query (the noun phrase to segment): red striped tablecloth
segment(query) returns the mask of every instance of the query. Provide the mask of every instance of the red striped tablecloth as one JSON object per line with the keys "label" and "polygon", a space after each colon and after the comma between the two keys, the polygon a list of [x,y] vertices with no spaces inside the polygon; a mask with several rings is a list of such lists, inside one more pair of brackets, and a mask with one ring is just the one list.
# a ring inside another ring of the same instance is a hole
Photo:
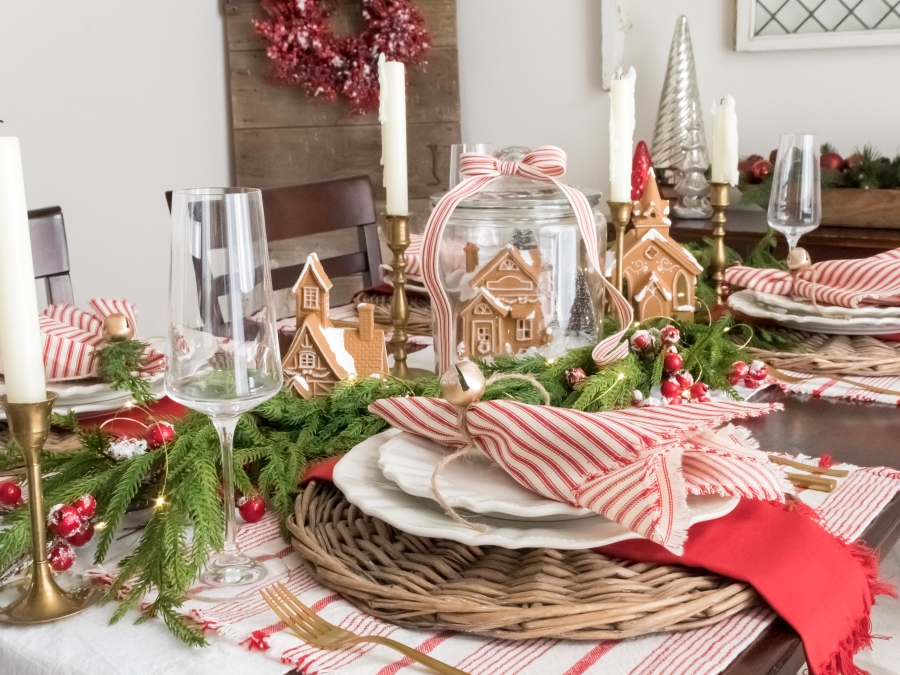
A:
{"label": "red striped tablecloth", "polygon": [[[280,538],[275,517],[268,517],[256,524],[243,526],[238,537],[243,548],[254,555],[280,557],[289,571],[263,582],[281,581],[327,620],[358,633],[390,636],[474,675],[499,675],[509,673],[528,675],[713,675],[722,671],[776,618],[767,607],[751,608],[716,625],[688,632],[662,633],[620,641],[581,642],[544,639],[517,641],[483,638],[459,633],[414,631],[400,628],[361,613],[337,594],[319,585],[309,576],[296,552]],[[263,602],[256,587],[242,591],[237,602],[215,604],[193,600],[186,603],[183,610],[207,629],[216,632],[229,641],[260,651],[260,658],[275,658],[310,675],[386,675],[427,672],[386,647],[365,645],[339,652],[325,652],[310,647],[291,634]],[[900,472],[883,468],[860,468],[849,465],[837,465],[852,471],[832,494],[801,490],[799,497],[819,511],[827,527],[847,538],[857,538],[900,489]]]}
{"label": "red striped tablecloth", "polygon": [[[778,384],[787,392],[812,395],[818,397],[828,397],[843,398],[851,400],[875,402],[893,405],[900,405],[900,377],[843,377],[839,379],[835,379],[825,376],[817,377],[802,373],[785,371],[786,374],[794,378],[802,378],[803,382],[795,383],[779,382]],[[872,391],[877,388],[884,391]]]}

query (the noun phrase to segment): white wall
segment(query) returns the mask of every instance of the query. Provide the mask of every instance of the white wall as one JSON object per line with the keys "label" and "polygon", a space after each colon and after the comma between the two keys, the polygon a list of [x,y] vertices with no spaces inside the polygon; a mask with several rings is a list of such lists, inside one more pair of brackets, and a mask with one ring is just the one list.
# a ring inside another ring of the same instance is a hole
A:
{"label": "white wall", "polygon": [[[741,154],[768,154],[784,131],[809,131],[834,144],[844,155],[869,142],[892,156],[900,144],[900,89],[893,83],[900,61],[900,47],[861,48],[759,53],[733,51],[734,9],[731,0],[630,0],[630,15],[633,25],[626,42],[625,66],[634,65],[638,73],[636,138],[651,142],[662,84],[676,18],[682,13],[688,16],[705,115],[713,99],[730,92],[737,98]],[[600,89],[600,0],[458,0],[458,13],[463,141],[497,144],[560,145],[569,155],[569,181],[608,190],[608,95]]]}
{"label": "white wall", "polygon": [[92,296],[125,297],[138,304],[140,334],[160,333],[165,329],[170,225],[163,191],[173,188],[230,184],[230,176],[224,35],[218,0],[157,0],[147,3],[95,0],[74,3],[68,0],[7,0],[0,4],[0,120],[0,133],[21,138],[28,208],[61,205],[66,222],[76,302],[83,307]]}

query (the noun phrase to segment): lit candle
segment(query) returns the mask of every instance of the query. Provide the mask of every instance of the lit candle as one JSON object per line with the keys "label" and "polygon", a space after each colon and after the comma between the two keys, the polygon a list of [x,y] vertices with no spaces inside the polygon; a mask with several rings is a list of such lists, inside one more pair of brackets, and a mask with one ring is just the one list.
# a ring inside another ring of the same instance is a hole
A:
{"label": "lit candle", "polygon": [[379,73],[380,97],[379,120],[382,126],[382,146],[383,184],[386,190],[386,212],[390,215],[408,215],[406,114],[405,85],[405,68],[403,63],[385,60],[384,53],[379,56]]}
{"label": "lit candle", "polygon": [[18,138],[12,137],[0,137],[0,347],[2,351],[7,398],[12,403],[28,403],[46,400],[46,386],[42,342],[38,319],[38,310],[24,184]]}
{"label": "lit candle", "polygon": [[735,109],[735,100],[729,93],[722,102],[713,104],[713,128],[711,174],[711,181],[736,185],[739,179],[738,160],[738,138],[737,121]]}
{"label": "lit candle", "polygon": [[610,202],[631,202],[631,177],[633,137],[635,125],[635,87],[636,73],[632,66],[624,77],[620,69],[610,86],[610,120],[609,124],[610,140]]}

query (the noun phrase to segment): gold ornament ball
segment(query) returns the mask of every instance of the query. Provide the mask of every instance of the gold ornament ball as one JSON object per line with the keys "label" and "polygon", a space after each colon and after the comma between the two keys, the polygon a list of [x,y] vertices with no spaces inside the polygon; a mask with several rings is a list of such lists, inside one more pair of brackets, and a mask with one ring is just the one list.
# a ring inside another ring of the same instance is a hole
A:
{"label": "gold ornament ball", "polygon": [[790,252],[788,259],[788,267],[789,271],[794,272],[802,271],[811,267],[811,259],[807,251],[800,247],[795,247]]}
{"label": "gold ornament ball", "polygon": [[486,381],[480,369],[473,361],[463,360],[450,367],[440,378],[440,383],[444,397],[451,405],[462,407],[479,401],[484,393],[486,385]]}
{"label": "gold ornament ball", "polygon": [[124,314],[120,313],[112,313],[105,318],[103,324],[103,337],[104,341],[108,341],[112,339],[120,339],[129,340],[134,338],[134,328]]}

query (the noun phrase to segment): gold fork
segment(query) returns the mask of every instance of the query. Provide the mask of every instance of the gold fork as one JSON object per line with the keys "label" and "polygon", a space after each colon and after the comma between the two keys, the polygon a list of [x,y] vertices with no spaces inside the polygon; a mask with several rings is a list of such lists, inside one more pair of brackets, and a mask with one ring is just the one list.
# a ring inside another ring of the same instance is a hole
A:
{"label": "gold fork", "polygon": [[463,671],[428,656],[406,645],[381,636],[360,636],[327,622],[307,607],[280,582],[259,591],[264,600],[286,625],[301,639],[315,647],[326,650],[336,650],[364,642],[380,644],[391,648],[443,675],[469,675]]}

